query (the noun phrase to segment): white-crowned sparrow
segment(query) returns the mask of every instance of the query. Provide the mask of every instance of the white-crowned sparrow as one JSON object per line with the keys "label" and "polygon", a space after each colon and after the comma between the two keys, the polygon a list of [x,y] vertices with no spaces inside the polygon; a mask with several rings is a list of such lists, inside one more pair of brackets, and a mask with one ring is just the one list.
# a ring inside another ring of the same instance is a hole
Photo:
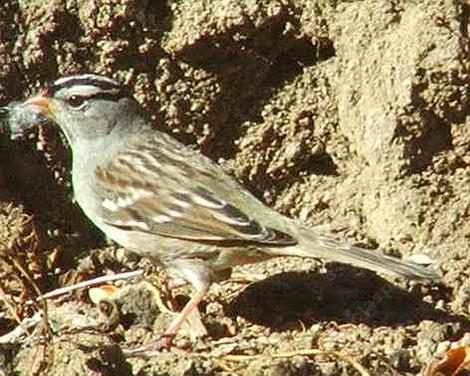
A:
{"label": "white-crowned sparrow", "polygon": [[182,144],[169,135],[154,129],[138,104],[117,81],[98,75],[87,74],[61,78],[52,83],[46,90],[26,101],[23,106],[31,111],[41,113],[59,125],[71,146],[73,157],[72,177],[75,197],[85,214],[108,236],[123,246],[164,266],[170,273],[191,283],[196,292],[165,333],[166,337],[174,336],[191,310],[195,309],[212,283],[226,277],[232,266],[263,261],[273,257],[290,256],[317,258],[344,263],[405,278],[428,280],[440,278],[435,272],[424,267],[337,241],[280,214],[266,206],[243,188],[216,163],[189,147]]}

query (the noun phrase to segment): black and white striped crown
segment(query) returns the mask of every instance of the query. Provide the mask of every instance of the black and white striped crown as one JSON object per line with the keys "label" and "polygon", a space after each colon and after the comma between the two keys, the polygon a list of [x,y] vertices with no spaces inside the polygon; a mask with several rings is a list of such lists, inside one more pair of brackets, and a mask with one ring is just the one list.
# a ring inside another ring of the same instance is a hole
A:
{"label": "black and white striped crown", "polygon": [[80,75],[74,75],[60,78],[54,81],[49,85],[47,89],[47,93],[52,96],[57,92],[63,89],[73,88],[77,87],[90,88],[94,88],[104,92],[115,94],[122,92],[125,88],[119,82],[108,77],[94,74],[82,74]]}

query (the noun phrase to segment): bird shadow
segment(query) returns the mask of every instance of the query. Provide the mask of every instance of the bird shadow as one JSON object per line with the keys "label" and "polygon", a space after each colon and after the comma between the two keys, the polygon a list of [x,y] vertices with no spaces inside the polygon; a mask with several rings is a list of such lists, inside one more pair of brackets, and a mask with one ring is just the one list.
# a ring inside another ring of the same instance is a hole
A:
{"label": "bird shadow", "polygon": [[319,322],[333,321],[339,324],[366,324],[373,327],[390,326],[419,323],[425,319],[444,323],[455,322],[461,323],[463,329],[470,329],[470,324],[465,317],[437,310],[434,305],[423,301],[424,295],[437,294],[441,299],[443,295],[450,295],[450,291],[442,286],[436,286],[428,289],[419,284],[406,291],[371,272],[333,263],[328,273],[322,274],[307,272],[289,272],[276,275],[250,285],[225,307],[226,315],[232,317],[239,316],[255,324],[269,327],[274,330],[282,330],[291,329],[300,325],[312,325]]}

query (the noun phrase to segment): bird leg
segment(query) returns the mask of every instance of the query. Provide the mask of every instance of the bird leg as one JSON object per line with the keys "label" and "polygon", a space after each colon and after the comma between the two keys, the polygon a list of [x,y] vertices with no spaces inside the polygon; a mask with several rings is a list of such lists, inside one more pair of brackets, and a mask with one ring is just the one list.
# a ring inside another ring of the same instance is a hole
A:
{"label": "bird leg", "polygon": [[198,305],[204,296],[207,292],[207,288],[203,289],[205,290],[200,290],[196,292],[196,293],[185,306],[181,312],[175,318],[165,332],[163,336],[169,336],[173,337],[179,330],[186,319],[197,309]]}
{"label": "bird leg", "polygon": [[203,285],[197,290],[195,294],[185,306],[181,312],[177,314],[177,315],[165,332],[157,339],[143,346],[134,349],[123,351],[125,356],[133,357],[134,356],[150,356],[156,352],[160,352],[163,350],[167,350],[171,347],[173,339],[183,324],[197,309],[198,305],[210,287],[207,285]]}

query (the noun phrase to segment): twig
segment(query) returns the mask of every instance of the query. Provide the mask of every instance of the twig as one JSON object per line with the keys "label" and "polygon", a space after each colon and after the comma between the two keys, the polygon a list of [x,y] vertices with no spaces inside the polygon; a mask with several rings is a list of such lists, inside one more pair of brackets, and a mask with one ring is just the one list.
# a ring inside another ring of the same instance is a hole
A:
{"label": "twig", "polygon": [[36,312],[31,318],[26,318],[20,322],[18,326],[14,329],[8,333],[0,337],[0,344],[9,344],[7,343],[13,344],[19,342],[19,338],[23,335],[28,333],[28,329],[37,325],[42,320],[42,316],[40,312]]}
{"label": "twig", "polygon": [[20,324],[21,322],[21,320],[16,311],[9,301],[7,295],[4,291],[1,285],[0,286],[0,298],[5,304],[8,310],[17,323]]}
{"label": "twig", "polygon": [[[316,349],[303,349],[287,352],[283,352],[275,354],[270,355],[270,357],[275,358],[290,358],[296,356],[306,356],[310,357],[320,355],[327,355],[335,357],[343,360],[349,363],[359,372],[361,376],[371,376],[371,374],[357,361],[351,357],[342,353],[337,351],[333,351]],[[268,355],[225,355],[216,357],[228,361],[238,362],[250,360],[254,360],[262,358]],[[211,358],[210,354],[208,357]]]}
{"label": "twig", "polygon": [[[32,287],[37,296],[40,296],[40,292],[41,293],[39,288],[35,282],[31,277],[29,274],[17,260],[13,258],[12,262],[15,267],[20,273],[23,277]],[[42,306],[43,314],[44,327],[47,331],[47,336],[51,336],[52,333],[50,329],[48,315],[48,311],[47,302],[43,301],[41,305]]]}
{"label": "twig", "polygon": [[[139,276],[143,274],[143,270],[136,270],[138,271],[127,272],[110,275],[106,275],[72,285],[57,289],[44,294],[37,297],[35,301],[40,301],[48,299],[62,295],[79,289],[88,287],[121,279],[126,279],[135,277]],[[30,300],[26,303],[31,304],[34,302]]]}

